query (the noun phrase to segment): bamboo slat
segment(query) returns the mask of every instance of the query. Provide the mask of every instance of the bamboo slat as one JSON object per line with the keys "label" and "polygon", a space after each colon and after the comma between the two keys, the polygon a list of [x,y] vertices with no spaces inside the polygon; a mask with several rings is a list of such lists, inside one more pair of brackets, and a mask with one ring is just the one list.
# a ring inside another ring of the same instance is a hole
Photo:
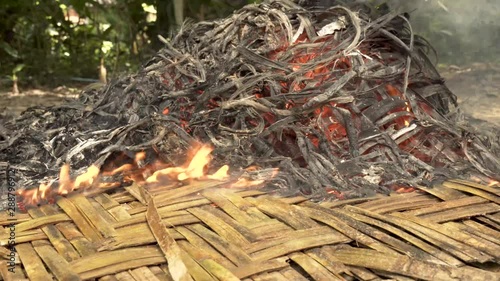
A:
{"label": "bamboo slat", "polygon": [[329,202],[314,203],[302,197],[281,198],[256,190],[224,189],[216,181],[196,182],[177,188],[156,188],[153,193],[146,192],[138,185],[88,197],[78,194],[58,199],[57,204],[28,209],[27,214],[18,214],[14,230],[18,257],[14,267],[9,267],[10,217],[0,214],[0,273],[3,280],[180,280],[250,280],[424,280],[500,280],[500,189],[460,180],[451,180],[430,188],[421,188],[413,193]]}

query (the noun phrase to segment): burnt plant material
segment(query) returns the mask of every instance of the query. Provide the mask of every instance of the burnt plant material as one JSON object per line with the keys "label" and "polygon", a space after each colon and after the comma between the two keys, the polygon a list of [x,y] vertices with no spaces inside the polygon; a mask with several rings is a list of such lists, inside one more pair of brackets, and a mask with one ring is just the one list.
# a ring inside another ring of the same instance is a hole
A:
{"label": "burnt plant material", "polygon": [[430,48],[426,42],[412,32],[410,24],[404,16],[390,13],[374,17],[375,12],[363,6],[349,7],[305,8],[288,1],[265,2],[261,4],[249,5],[222,20],[185,25],[173,38],[163,40],[165,45],[138,73],[112,81],[103,89],[83,92],[77,102],[50,108],[31,108],[16,120],[5,123],[0,146],[0,158],[17,170],[23,186],[37,186],[42,178],[56,176],[62,163],[69,163],[77,173],[92,164],[101,166],[117,155],[132,155],[139,151],[146,151],[150,159],[159,158],[165,162],[177,164],[183,162],[182,156],[195,140],[215,146],[213,167],[228,163],[236,174],[240,168],[256,165],[262,168],[279,167],[280,175],[271,180],[268,187],[281,190],[285,194],[302,194],[325,199],[328,190],[340,197],[366,196],[378,192],[386,192],[397,186],[415,186],[448,177],[499,179],[499,136],[497,132],[477,132],[466,123],[456,105],[456,100],[426,55]]}

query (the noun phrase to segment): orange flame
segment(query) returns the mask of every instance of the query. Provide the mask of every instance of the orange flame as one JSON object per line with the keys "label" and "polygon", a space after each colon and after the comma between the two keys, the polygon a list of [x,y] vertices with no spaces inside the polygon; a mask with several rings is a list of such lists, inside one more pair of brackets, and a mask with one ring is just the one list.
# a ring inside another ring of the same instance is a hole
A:
{"label": "orange flame", "polygon": [[[165,167],[166,165],[161,163],[157,163],[140,168],[138,163],[146,158],[145,152],[140,152],[135,155],[132,163],[127,163],[113,169],[101,171],[99,167],[94,165],[90,166],[85,173],[77,176],[73,179],[70,174],[70,164],[64,164],[61,168],[58,181],[58,187],[55,189],[56,181],[41,183],[37,189],[21,190],[18,193],[23,199],[25,205],[37,204],[43,200],[50,202],[54,200],[57,195],[66,195],[76,190],[91,191],[97,189],[105,189],[120,186],[122,182],[100,182],[100,176],[111,176],[119,174],[123,176],[123,181],[133,181],[141,183],[146,186],[150,184],[161,185],[172,182],[184,182],[192,180],[211,180],[228,181],[228,187],[233,188],[240,188],[262,185],[268,178],[273,177],[279,172],[276,168],[272,173],[264,173],[265,179],[260,178],[253,180],[246,177],[242,177],[229,184],[229,166],[225,165],[219,168],[214,174],[206,174],[207,167],[211,160],[211,153],[213,150],[212,146],[199,144],[194,146],[192,150],[187,153],[192,156],[184,165],[177,167]],[[260,167],[252,166],[245,169],[248,172],[257,172]]]}
{"label": "orange flame", "polygon": [[205,175],[205,167],[209,164],[211,159],[210,154],[214,149],[208,145],[202,145],[196,152],[191,160],[187,163],[179,167],[170,167],[156,171],[151,176],[146,179],[146,183],[151,183],[160,182],[160,179],[165,177],[176,180],[181,181],[185,181],[191,179],[209,179],[224,180],[228,178],[228,173],[229,167],[226,165],[220,168],[218,171],[211,175]]}
{"label": "orange flame", "polygon": [[17,194],[24,198],[24,204],[36,204],[45,199],[49,199],[51,193],[55,193],[57,195],[64,195],[78,189],[86,189],[92,187],[98,178],[99,172],[99,168],[93,165],[88,168],[86,172],[76,177],[73,181],[70,175],[70,168],[69,164],[64,164],[61,168],[59,176],[58,186],[57,190],[52,190],[55,181],[48,183],[41,183],[39,187],[35,189],[23,190],[19,190]]}

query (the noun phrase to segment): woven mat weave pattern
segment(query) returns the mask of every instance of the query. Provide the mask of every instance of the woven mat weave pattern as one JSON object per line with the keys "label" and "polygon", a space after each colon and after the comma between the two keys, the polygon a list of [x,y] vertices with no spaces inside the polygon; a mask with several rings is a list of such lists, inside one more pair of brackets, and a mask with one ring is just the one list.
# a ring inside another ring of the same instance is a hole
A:
{"label": "woven mat weave pattern", "polygon": [[458,180],[454,180],[417,192],[331,202],[313,203],[302,197],[280,198],[255,190],[236,190],[221,188],[218,182],[200,182],[156,194],[152,201],[135,185],[111,194],[102,193],[91,197],[76,195],[58,199],[57,205],[44,205],[17,216],[15,228],[16,249],[18,254],[15,274],[6,270],[9,251],[6,246],[10,235],[9,218],[2,214],[0,222],[4,227],[0,229],[1,274],[4,280],[177,280],[410,280],[500,280],[500,189]]}

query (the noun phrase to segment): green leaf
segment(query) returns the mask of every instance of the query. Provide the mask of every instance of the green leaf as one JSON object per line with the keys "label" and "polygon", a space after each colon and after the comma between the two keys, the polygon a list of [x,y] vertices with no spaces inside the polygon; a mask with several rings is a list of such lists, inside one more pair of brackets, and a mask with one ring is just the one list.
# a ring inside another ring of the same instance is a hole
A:
{"label": "green leaf", "polygon": [[14,58],[18,58],[19,56],[17,50],[13,48],[7,43],[3,41],[1,42],[0,43],[0,47],[7,53],[12,57]]}
{"label": "green leaf", "polygon": [[20,64],[16,65],[12,72],[14,74],[15,74],[21,71],[25,66],[24,64]]}

